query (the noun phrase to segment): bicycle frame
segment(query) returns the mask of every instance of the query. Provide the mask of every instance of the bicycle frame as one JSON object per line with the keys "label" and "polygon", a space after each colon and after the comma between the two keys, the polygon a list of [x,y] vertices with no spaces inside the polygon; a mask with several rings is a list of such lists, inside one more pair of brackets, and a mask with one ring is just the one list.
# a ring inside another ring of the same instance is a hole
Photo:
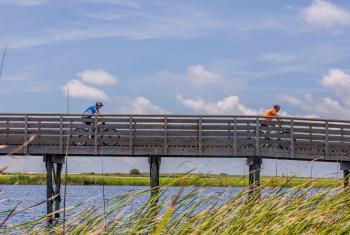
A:
{"label": "bicycle frame", "polygon": [[[97,135],[101,137],[98,139],[100,139],[104,145],[113,146],[118,144],[118,140],[120,139],[119,133],[117,129],[113,129],[103,128],[105,126],[105,122],[100,123],[102,124],[98,124]],[[85,139],[94,139],[95,137],[95,125],[93,124],[89,124],[87,128],[83,127],[84,128],[78,128],[74,129],[72,134],[71,137],[75,136],[77,133],[82,132],[82,134],[78,134],[76,142],[73,137],[73,139],[72,144],[78,146],[85,146],[87,145],[89,141]],[[111,131],[116,134],[105,135],[104,132],[108,132]]]}

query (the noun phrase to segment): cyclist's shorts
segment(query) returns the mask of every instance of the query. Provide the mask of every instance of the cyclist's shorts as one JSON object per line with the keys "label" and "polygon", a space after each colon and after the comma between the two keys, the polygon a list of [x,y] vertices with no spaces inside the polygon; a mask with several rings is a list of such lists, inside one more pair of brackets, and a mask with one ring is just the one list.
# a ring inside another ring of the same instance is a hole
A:
{"label": "cyclist's shorts", "polygon": [[[90,125],[94,122],[93,119],[90,123],[90,121],[88,122],[83,122],[87,125]],[[87,118],[92,119],[92,117],[90,116],[86,116],[84,117],[83,115],[84,120],[85,119]]]}

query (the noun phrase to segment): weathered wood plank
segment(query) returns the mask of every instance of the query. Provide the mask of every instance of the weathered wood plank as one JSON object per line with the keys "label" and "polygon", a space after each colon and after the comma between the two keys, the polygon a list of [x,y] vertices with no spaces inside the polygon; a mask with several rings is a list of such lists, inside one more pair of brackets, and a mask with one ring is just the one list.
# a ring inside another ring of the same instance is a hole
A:
{"label": "weathered wood plank", "polygon": [[203,142],[201,141],[203,141],[202,130],[202,118],[200,117],[198,121],[198,154],[201,155],[202,155],[202,149],[203,151],[202,146]]}
{"label": "weathered wood plank", "polygon": [[291,154],[291,158],[294,158],[295,152],[295,143],[294,130],[295,132],[294,128],[294,124],[293,120],[291,120],[290,131],[290,144]]}
{"label": "weathered wood plank", "polygon": [[234,137],[233,142],[234,156],[237,156],[238,152],[237,136],[238,133],[237,128],[237,119],[235,116],[234,121]]}
{"label": "weathered wood plank", "polygon": [[[25,114],[24,130],[24,139],[23,143],[26,143],[28,139],[28,116],[29,115]],[[25,155],[26,153],[27,155],[27,147],[26,145],[23,149]]]}

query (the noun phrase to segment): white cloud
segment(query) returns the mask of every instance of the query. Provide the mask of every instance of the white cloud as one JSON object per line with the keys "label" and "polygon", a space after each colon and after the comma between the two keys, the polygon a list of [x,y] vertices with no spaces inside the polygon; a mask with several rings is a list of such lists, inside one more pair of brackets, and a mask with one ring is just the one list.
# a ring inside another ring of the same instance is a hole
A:
{"label": "white cloud", "polygon": [[[113,18],[118,17],[119,12],[125,19],[122,24],[101,24],[89,21],[86,22],[82,21],[78,28],[70,23],[68,27],[55,27],[55,29],[49,31],[43,28],[36,30],[41,33],[23,34],[24,33],[13,35],[7,39],[9,48],[18,48],[60,43],[68,41],[89,39],[98,38],[120,38],[132,40],[137,40],[161,38],[168,39],[176,38],[184,39],[195,38],[207,35],[213,35],[218,30],[225,30],[224,21],[210,17],[199,7],[190,6],[190,3],[177,4],[154,1],[147,3],[126,4],[131,1],[118,1],[118,4],[128,5],[129,9],[127,11],[123,8],[115,9]],[[104,14],[95,10],[89,13],[98,17]],[[147,11],[147,9],[157,8],[156,13]],[[104,1],[108,3],[113,1]],[[100,3],[101,1],[94,1]]]}
{"label": "white cloud", "polygon": [[156,73],[156,77],[161,80],[164,81],[170,82],[174,82],[177,84],[181,84],[182,87],[184,83],[185,84],[189,84],[192,85],[196,87],[204,87],[213,84],[217,83],[222,82],[222,79],[220,79],[219,75],[209,71],[202,65],[188,65],[186,73],[179,74],[175,74],[168,71],[167,70],[163,71],[159,71]]}
{"label": "white cloud", "polygon": [[346,9],[339,7],[332,3],[325,0],[314,0],[311,5],[303,9],[301,13],[304,21],[311,26],[317,28],[328,28],[346,26],[350,26],[350,12]]}
{"label": "white cloud", "polygon": [[335,94],[336,98],[327,97],[317,97],[310,94],[305,95],[304,97],[300,98],[285,94],[286,95],[280,95],[280,98],[292,105],[300,108],[307,113],[311,113],[315,116],[319,116],[329,118],[336,118],[343,119],[350,118],[350,75],[344,71],[339,69],[331,69],[321,78],[321,84]]}
{"label": "white cloud", "polygon": [[194,99],[185,99],[182,95],[178,95],[177,98],[178,102],[179,102],[188,108],[197,113],[206,114],[218,114],[216,115],[224,114],[241,115],[239,114],[246,115],[257,115],[259,112],[244,105],[239,102],[239,97],[235,96],[229,96],[222,99],[216,102],[207,102],[200,98]]}
{"label": "white cloud", "polygon": [[69,81],[61,87],[61,89],[65,95],[68,95],[68,88],[69,90],[69,94],[71,97],[82,98],[92,100],[107,100],[109,99],[107,95],[103,91],[91,86],[86,85],[80,81],[76,79],[74,79]]}
{"label": "white cloud", "polygon": [[328,97],[324,97],[318,98],[308,94],[303,97],[304,98],[299,98],[288,95],[285,96],[284,99],[287,102],[292,105],[300,108],[308,114],[307,117],[318,117],[320,116],[326,118],[336,118],[343,119],[350,118],[350,110],[347,108],[340,102],[334,99]]}
{"label": "white cloud", "polygon": [[326,87],[331,89],[340,99],[348,105],[350,106],[350,74],[347,73],[342,70],[338,69],[330,69],[327,74],[323,77],[322,81],[322,85]]}
{"label": "white cloud", "polygon": [[283,95],[278,96],[283,100],[292,105],[297,106],[302,104],[302,101],[300,99],[293,96],[287,94],[283,94]]}
{"label": "white cloud", "polygon": [[186,78],[190,80],[195,86],[203,86],[218,82],[219,81],[219,77],[218,75],[208,71],[201,65],[190,65],[189,67],[188,65],[187,71]]}
{"label": "white cloud", "polygon": [[136,97],[128,100],[125,105],[121,106],[118,110],[118,112],[128,114],[128,113],[137,114],[165,114],[169,113],[169,112],[154,104],[148,99],[144,97],[140,96]]}
{"label": "white cloud", "polygon": [[[70,23],[55,25],[49,30],[46,28],[38,28],[29,32],[22,31],[11,34],[6,38],[9,48],[17,48],[37,46],[60,43],[77,40],[84,40],[98,38],[120,38],[132,40],[155,39],[155,38],[168,39],[189,39],[212,36],[216,37],[239,38],[244,38],[252,32],[271,30],[287,30],[283,19],[273,17],[263,18],[259,17],[258,19],[245,21],[238,20],[235,14],[212,11],[199,2],[188,1],[184,1],[180,4],[170,1],[136,1],[94,0],[77,0],[73,2],[80,2],[85,4],[96,3],[99,7],[91,7],[78,13],[78,14],[95,20],[88,20],[80,19],[78,24],[70,24]],[[100,22],[96,20],[113,21],[122,19],[123,24],[112,24],[105,22]],[[112,7],[104,10],[103,3],[116,4],[117,7]],[[27,0],[32,4],[38,4],[44,2],[44,0]],[[25,1],[15,0],[13,1],[23,5]],[[12,2],[12,0],[0,0],[4,2]],[[12,32],[10,28],[7,31]]]}
{"label": "white cloud", "polygon": [[82,72],[78,72],[77,76],[83,81],[86,83],[97,85],[107,85],[116,84],[119,80],[118,76],[113,76],[106,71],[102,69],[97,69],[95,70],[86,70]]}
{"label": "white cloud", "polygon": [[0,0],[0,4],[9,4],[23,6],[32,6],[45,4],[48,1],[46,0]]}

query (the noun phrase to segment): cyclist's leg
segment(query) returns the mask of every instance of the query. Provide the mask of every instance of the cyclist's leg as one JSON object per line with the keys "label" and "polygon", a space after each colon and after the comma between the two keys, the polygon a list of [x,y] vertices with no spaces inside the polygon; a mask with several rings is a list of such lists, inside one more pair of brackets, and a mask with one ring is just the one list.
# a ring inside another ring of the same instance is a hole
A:
{"label": "cyclist's leg", "polygon": [[[88,128],[87,127],[88,131],[88,136],[89,138],[93,138],[92,133],[93,135],[93,126],[95,126],[91,124],[93,124],[93,121],[88,121],[84,123],[86,124]],[[90,117],[85,117],[91,119],[93,118]]]}

